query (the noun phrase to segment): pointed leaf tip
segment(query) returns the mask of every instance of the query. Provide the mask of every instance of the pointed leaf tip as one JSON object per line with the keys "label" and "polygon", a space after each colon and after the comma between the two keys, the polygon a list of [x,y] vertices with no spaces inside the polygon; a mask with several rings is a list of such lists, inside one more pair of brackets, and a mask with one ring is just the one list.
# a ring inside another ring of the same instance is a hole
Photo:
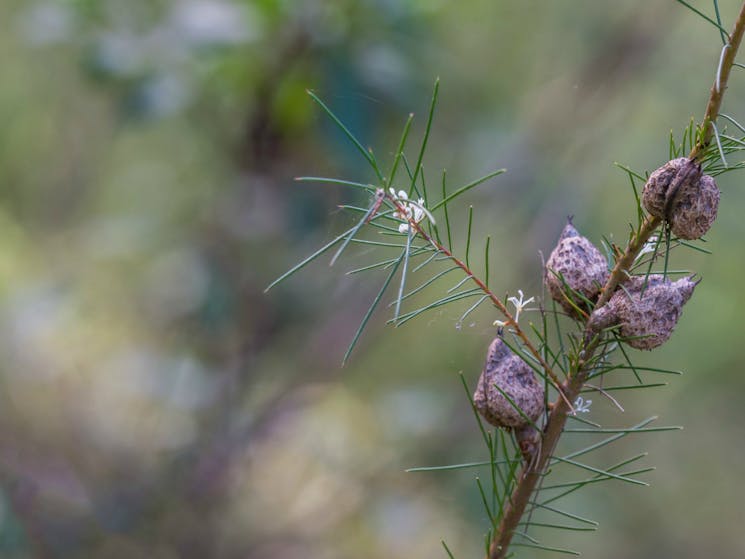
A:
{"label": "pointed leaf tip", "polygon": [[577,229],[574,227],[570,216],[567,223],[562,231],[560,236],[560,240],[563,240],[569,238],[575,237],[579,237],[580,235]]}

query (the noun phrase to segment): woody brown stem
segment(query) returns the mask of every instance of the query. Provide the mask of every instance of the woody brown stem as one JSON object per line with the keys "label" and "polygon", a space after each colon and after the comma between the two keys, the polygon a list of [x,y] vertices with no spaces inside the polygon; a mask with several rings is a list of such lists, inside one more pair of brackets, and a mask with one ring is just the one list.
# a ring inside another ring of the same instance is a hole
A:
{"label": "woody brown stem", "polygon": [[[525,463],[518,477],[518,482],[506,504],[505,509],[488,551],[487,559],[502,559],[506,556],[515,531],[538,484],[549,464],[562,433],[571,408],[566,400],[575,401],[592,369],[588,365],[598,348],[603,338],[586,325],[580,360],[574,364],[567,380],[562,386],[563,390],[551,409],[544,431],[537,459],[531,463]],[[732,67],[745,30],[745,3],[743,3],[718,70],[719,75],[711,90],[702,125],[704,132],[700,141],[689,155],[689,159],[700,162],[712,138],[713,132],[712,124],[718,116]],[[595,309],[604,306],[610,299],[617,287],[629,278],[629,270],[643,247],[663,220],[653,216],[647,216],[621,256],[617,260],[596,304]]]}
{"label": "woody brown stem", "polygon": [[[426,241],[434,246],[436,250],[442,253],[446,256],[468,276],[491,301],[503,315],[506,319],[506,326],[510,326],[528,350],[537,360],[541,367],[561,396],[563,396],[562,382],[532,343],[530,339],[520,327],[517,321],[504,304],[479,277],[474,274],[468,265],[455,256],[452,252],[426,233],[417,221],[410,216],[407,220],[410,226]],[[385,192],[385,197],[394,205],[401,216],[406,216],[407,212],[399,200]],[[573,410],[569,399],[564,398],[566,404]]]}
{"label": "woody brown stem", "polygon": [[718,79],[716,76],[712,87],[701,126],[703,131],[703,138],[694,147],[689,155],[689,159],[701,161],[711,141],[714,131],[712,124],[716,122],[720,111],[724,95],[727,88],[728,82],[745,30],[745,3],[741,8],[728,42],[724,47],[725,51],[718,72]]}

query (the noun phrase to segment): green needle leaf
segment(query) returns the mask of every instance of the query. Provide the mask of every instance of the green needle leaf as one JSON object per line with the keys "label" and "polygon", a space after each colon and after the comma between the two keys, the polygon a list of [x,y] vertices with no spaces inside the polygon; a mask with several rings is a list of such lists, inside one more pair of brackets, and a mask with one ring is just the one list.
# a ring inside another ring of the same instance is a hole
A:
{"label": "green needle leaf", "polygon": [[632,371],[639,384],[640,385],[644,384],[642,380],[636,369],[630,359],[627,353],[619,339],[618,335],[614,331],[613,333],[614,338],[619,342],[618,344],[618,348],[621,352],[629,367]]}
{"label": "green needle leaf", "polygon": [[403,253],[398,259],[383,284],[379,292],[366,313],[347,350],[343,358],[342,364],[345,365],[366,326],[388,287],[398,268],[403,257]]}
{"label": "green needle leaf", "polygon": [[492,526],[492,528],[496,528],[496,519],[493,514],[489,505],[482,485],[480,479],[476,476],[476,481],[482,501],[483,506]]}
{"label": "green needle leaf", "polygon": [[472,233],[473,211],[473,206],[469,206],[468,215],[468,223],[466,243],[465,258],[466,265],[470,270],[470,250]]}
{"label": "green needle leaf", "polygon": [[[605,428],[589,429],[577,428],[565,429],[565,432],[578,433],[619,433],[623,434],[640,433],[658,432],[682,430],[683,426],[665,426],[667,427],[647,428]],[[566,459],[555,457],[557,460],[566,461]]]}
{"label": "green needle leaf", "polygon": [[[442,184],[442,196],[443,198],[440,204],[443,208],[445,223],[446,230],[448,239],[448,248],[452,251],[452,242],[451,229],[449,220],[448,205],[447,207],[448,199],[446,193],[446,172],[443,168],[441,186]],[[436,208],[432,208],[433,212]]]}
{"label": "green needle leaf", "polygon": [[[474,462],[439,466],[419,467],[410,468],[405,470],[406,473],[441,471],[447,471],[483,467],[488,466],[493,462],[489,461],[481,461],[479,462]],[[506,461],[501,462],[506,464]]]}
{"label": "green needle leaf", "polygon": [[543,509],[558,514],[596,527],[600,525],[595,521],[582,517],[578,515],[561,510],[547,505],[535,502],[531,502],[531,506]]}
{"label": "green needle leaf", "polygon": [[580,556],[580,553],[572,550],[530,543],[523,542],[510,544],[514,547],[523,547],[539,549],[546,551],[575,556]]}
{"label": "green needle leaf", "polygon": [[455,559],[454,556],[448,547],[444,540],[441,540],[441,543],[447,554],[449,558],[450,559]]}
{"label": "green needle leaf", "polygon": [[400,160],[403,155],[403,152],[411,126],[414,117],[413,113],[410,113],[404,127],[397,151],[396,151],[386,186],[388,188],[392,187]]}
{"label": "green needle leaf", "polygon": [[639,485],[643,485],[648,486],[648,483],[643,482],[612,473],[608,471],[597,468],[572,460],[563,459],[555,456],[553,459],[560,462],[570,464],[581,469],[589,471],[610,478],[615,479],[629,483]]}
{"label": "green needle leaf", "polygon": [[437,104],[439,89],[439,76],[435,81],[435,83],[431,103],[424,135],[414,171],[411,181],[410,194],[414,187],[418,175],[422,170],[422,165],[423,159],[431,129],[435,109]]}
{"label": "green needle leaf", "polygon": [[275,286],[294,274],[328,250],[343,239],[355,229],[356,226],[351,228],[334,239],[306,258],[276,279],[265,288],[264,291],[266,293]]}
{"label": "green needle leaf", "polygon": [[531,522],[530,525],[531,526],[541,527],[567,531],[584,531],[588,532],[597,531],[597,527],[581,527],[565,525],[560,525],[548,523],[535,522]]}
{"label": "green needle leaf", "polygon": [[[483,293],[479,288],[473,288],[468,290],[450,295],[450,296],[441,298],[434,302],[404,314],[400,316],[398,321],[396,322],[396,326],[400,326],[419,315],[428,310],[435,308],[463,299],[479,295]],[[393,320],[389,320],[388,323],[393,323]]]}
{"label": "green needle leaf", "polygon": [[745,132],[745,128],[736,121],[735,119],[728,115],[720,112],[719,116],[724,118],[729,121],[742,131],[744,134]]}
{"label": "green needle leaf", "polygon": [[433,283],[443,276],[451,272],[457,270],[461,270],[456,266],[449,268],[444,270],[438,273],[434,276],[417,287],[403,296],[401,300],[406,299],[414,295]]}
{"label": "green needle leaf", "polygon": [[[623,390],[629,390],[651,388],[661,387],[668,386],[668,383],[649,383],[647,384],[641,384],[627,385],[617,386],[603,387],[602,391],[607,392]],[[594,392],[597,390],[594,388],[581,389],[581,393]]]}
{"label": "green needle leaf", "polygon": [[376,189],[373,185],[340,179],[323,177],[303,176],[294,178],[296,182],[321,182],[333,184],[337,184],[363,190],[369,193],[374,193]]}
{"label": "green needle leaf", "polygon": [[329,264],[330,266],[334,265],[336,261],[346,248],[357,233],[362,227],[375,209],[375,205],[373,204],[364,215],[357,224],[356,224],[332,258]]}
{"label": "green needle leaf", "polygon": [[598,429],[602,427],[600,424],[591,421],[580,417],[575,415],[569,415],[568,418],[569,419],[576,421],[583,424],[590,425]]}
{"label": "green needle leaf", "polygon": [[729,37],[729,35],[723,27],[719,23],[703,13],[699,10],[695,8],[687,2],[683,0],[676,0],[681,4],[686,7],[706,21],[710,23],[716,27],[725,37]]}
{"label": "green needle leaf", "polygon": [[434,205],[430,210],[433,211],[446,204],[468,191],[492,178],[502,174],[506,172],[506,169],[499,169],[480,178],[458,189],[444,198],[444,199]]}
{"label": "green needle leaf", "polygon": [[594,444],[574,452],[563,457],[565,459],[572,459],[588,453],[614,442],[634,431],[645,427],[650,423],[656,420],[657,416],[653,416],[626,430],[612,437],[607,438]]}
{"label": "green needle leaf", "polygon": [[[550,490],[571,487],[578,489],[587,485],[592,484],[600,483],[616,478],[608,476],[597,476],[599,477],[589,478],[573,482],[559,483],[549,486],[547,486],[543,489]],[[629,477],[633,475],[638,475],[656,470],[653,466],[641,469],[623,473],[621,476],[628,481],[638,485],[649,486],[649,484]]]}
{"label": "green needle leaf", "polygon": [[719,27],[720,37],[724,46],[727,44],[727,35],[724,31],[722,24],[719,7],[718,0],[713,0],[714,7],[715,11],[716,21]]}
{"label": "green needle leaf", "polygon": [[413,238],[413,232],[410,227],[407,237],[407,243],[403,255],[403,266],[397,299],[394,314],[394,321],[398,319],[404,292],[408,270],[409,257],[412,238]]}
{"label": "green needle leaf", "polygon": [[[542,505],[547,505],[547,504],[558,500],[580,489],[589,482],[582,482],[584,483],[574,484],[568,489],[560,493],[549,498],[542,503]],[[624,466],[634,462],[646,456],[646,453],[642,453],[613,466],[607,469],[607,471],[612,472],[621,468]],[[604,481],[607,479],[600,475],[591,478],[590,482]],[[631,472],[624,475],[628,476],[636,474],[640,472]]]}
{"label": "green needle leaf", "polygon": [[466,310],[463,314],[458,321],[458,324],[462,324],[468,316],[470,314],[474,311],[483,303],[489,299],[489,295],[483,295],[477,302]]}
{"label": "green needle leaf", "polygon": [[320,98],[315,95],[311,90],[307,90],[308,94],[314,102],[316,102],[346,136],[369,163],[379,180],[384,184],[385,180],[380,171],[375,158],[371,151],[364,148],[362,144]]}
{"label": "green needle leaf", "polygon": [[688,242],[680,240],[677,241],[681,244],[679,245],[681,245],[694,250],[700,252],[711,255],[712,251]]}

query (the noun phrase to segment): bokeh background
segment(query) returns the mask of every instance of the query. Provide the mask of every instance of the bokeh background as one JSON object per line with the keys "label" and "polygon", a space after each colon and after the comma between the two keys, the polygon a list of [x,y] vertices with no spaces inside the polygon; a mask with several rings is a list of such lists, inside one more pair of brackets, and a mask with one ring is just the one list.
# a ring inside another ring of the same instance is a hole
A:
{"label": "bokeh background", "polygon": [[[412,138],[420,139],[432,85],[439,75],[442,93],[424,169],[433,178],[445,167],[453,184],[463,184],[497,167],[509,170],[453,208],[452,219],[464,229],[467,203],[476,206],[475,238],[491,235],[492,284],[501,292],[540,294],[540,251],[550,251],[567,215],[596,243],[604,233],[622,243],[635,210],[627,179],[613,161],[650,171],[667,159],[669,134],[702,113],[721,48],[717,30],[672,0],[626,2],[479,0],[3,0],[0,11],[0,557],[199,557],[308,559],[444,557],[442,538],[458,557],[479,557],[487,524],[474,482],[475,471],[405,474],[405,468],[485,459],[485,452],[457,374],[475,384],[496,317],[487,308],[459,324],[465,306],[446,308],[394,330],[378,314],[346,367],[341,356],[383,278],[344,276],[343,271],[372,260],[369,253],[353,252],[333,270],[324,258],[265,295],[269,282],[353,221],[336,206],[354,198],[340,187],[293,182],[297,175],[326,175],[371,182],[370,170],[304,93],[314,90],[387,162],[408,112],[417,114]],[[658,424],[685,426],[683,432],[650,434],[607,448],[596,467],[648,450],[650,489],[610,483],[572,495],[564,508],[600,520],[599,534],[546,534],[545,542],[603,558],[742,557],[745,492],[743,295],[744,174],[723,175],[721,215],[707,241],[713,257],[691,252],[675,255],[675,266],[697,270],[704,277],[671,342],[653,354],[635,354],[639,363],[685,370],[666,387],[621,394],[624,415],[597,396],[589,418],[620,427],[659,414]],[[745,119],[745,75],[736,69],[724,111]],[[729,28],[738,3],[722,1],[722,17]],[[524,548],[520,557],[551,556]],[[695,4],[713,15],[710,2]]]}

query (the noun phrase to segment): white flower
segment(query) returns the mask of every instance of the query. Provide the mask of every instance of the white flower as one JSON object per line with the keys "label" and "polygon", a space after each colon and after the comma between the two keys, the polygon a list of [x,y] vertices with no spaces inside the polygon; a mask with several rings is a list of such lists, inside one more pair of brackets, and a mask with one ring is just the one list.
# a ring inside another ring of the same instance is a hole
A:
{"label": "white flower", "polygon": [[650,253],[654,253],[656,250],[658,242],[657,236],[651,236],[648,240],[643,246],[635,259],[635,262],[639,260],[643,255]]}
{"label": "white flower", "polygon": [[406,192],[401,189],[397,194],[394,189],[390,187],[389,191],[392,197],[400,203],[401,209],[397,209],[393,214],[393,217],[403,221],[398,227],[399,233],[408,233],[411,228],[410,219],[417,223],[421,222],[425,216],[424,203],[424,199],[420,198],[415,202],[408,200],[408,196]]}
{"label": "white flower", "polygon": [[519,315],[528,304],[534,301],[534,296],[524,301],[524,295],[522,290],[518,290],[519,297],[509,297],[507,300],[515,306],[515,314],[514,318],[516,324],[519,320]]}
{"label": "white flower", "polygon": [[592,404],[592,400],[584,400],[580,395],[574,403],[575,413],[590,413],[590,407]]}

